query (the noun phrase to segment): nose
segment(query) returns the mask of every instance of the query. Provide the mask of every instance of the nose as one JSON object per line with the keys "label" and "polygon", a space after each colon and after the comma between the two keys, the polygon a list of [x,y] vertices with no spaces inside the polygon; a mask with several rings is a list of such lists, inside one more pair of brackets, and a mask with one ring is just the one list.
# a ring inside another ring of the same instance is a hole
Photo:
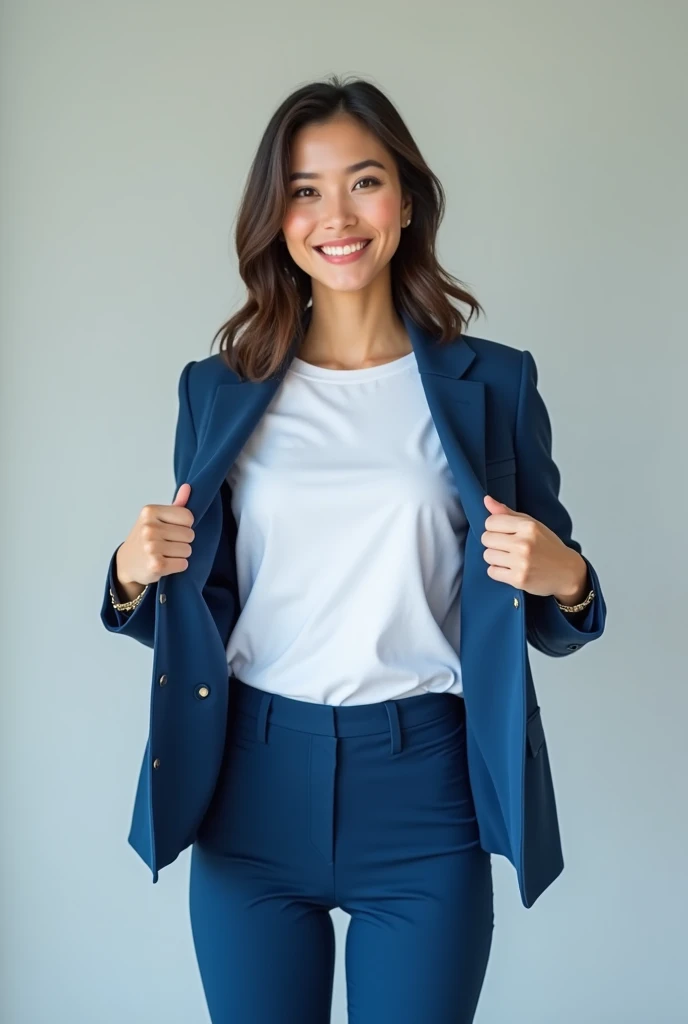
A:
{"label": "nose", "polygon": [[324,208],[324,213],[322,221],[322,227],[326,229],[330,229],[333,233],[342,234],[342,229],[351,227],[355,222],[355,217],[352,211],[348,197],[332,197],[326,204]]}

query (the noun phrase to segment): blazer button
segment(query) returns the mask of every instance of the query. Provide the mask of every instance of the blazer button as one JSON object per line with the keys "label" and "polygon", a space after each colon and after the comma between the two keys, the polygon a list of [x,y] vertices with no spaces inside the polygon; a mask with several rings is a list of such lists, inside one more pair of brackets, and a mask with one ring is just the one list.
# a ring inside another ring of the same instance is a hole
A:
{"label": "blazer button", "polygon": [[161,763],[159,758],[156,758],[153,762],[153,769],[154,767],[156,769],[160,767],[160,763]]}
{"label": "blazer button", "polygon": [[163,686],[167,683],[168,679],[167,675],[166,674],[162,674],[159,679],[159,683],[162,687]]}
{"label": "blazer button", "polygon": [[210,689],[207,685],[203,684],[199,684],[195,689],[194,693],[197,698],[202,699],[206,698],[210,694]]}
{"label": "blazer button", "polygon": [[161,593],[159,596],[159,602],[162,604],[166,602],[167,598],[165,593]]}
{"label": "blazer button", "polygon": [[519,607],[519,599],[516,597],[514,597],[513,602],[514,607]]}

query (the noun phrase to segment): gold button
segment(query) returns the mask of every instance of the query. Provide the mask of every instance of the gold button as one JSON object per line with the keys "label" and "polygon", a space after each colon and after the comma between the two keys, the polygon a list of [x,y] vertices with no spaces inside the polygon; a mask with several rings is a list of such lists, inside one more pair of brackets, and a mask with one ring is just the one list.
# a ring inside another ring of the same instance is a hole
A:
{"label": "gold button", "polygon": [[167,683],[168,678],[166,674],[162,674],[159,679],[159,683],[162,687],[163,686]]}
{"label": "gold button", "polygon": [[153,762],[153,766],[155,769],[159,768],[160,764],[161,763],[159,758],[156,758]]}
{"label": "gold button", "polygon": [[197,691],[199,697],[204,698],[208,696],[209,692],[208,687],[204,686],[200,686]]}
{"label": "gold button", "polygon": [[519,599],[516,597],[514,597],[513,602],[515,608],[516,606],[516,609],[519,605]]}
{"label": "gold button", "polygon": [[161,593],[159,596],[159,601],[161,604],[165,603],[167,598],[165,593]]}

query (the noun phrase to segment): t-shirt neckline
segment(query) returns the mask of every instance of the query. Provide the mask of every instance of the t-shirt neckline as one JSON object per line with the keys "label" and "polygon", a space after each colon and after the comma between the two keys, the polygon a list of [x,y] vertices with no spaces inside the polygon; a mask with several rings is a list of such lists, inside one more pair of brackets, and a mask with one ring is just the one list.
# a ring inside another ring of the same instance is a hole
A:
{"label": "t-shirt neckline", "polygon": [[415,353],[411,352],[379,365],[352,369],[337,369],[319,366],[308,362],[297,356],[293,357],[290,364],[290,370],[298,376],[341,384],[360,382],[384,377],[388,377],[408,369],[416,364]]}

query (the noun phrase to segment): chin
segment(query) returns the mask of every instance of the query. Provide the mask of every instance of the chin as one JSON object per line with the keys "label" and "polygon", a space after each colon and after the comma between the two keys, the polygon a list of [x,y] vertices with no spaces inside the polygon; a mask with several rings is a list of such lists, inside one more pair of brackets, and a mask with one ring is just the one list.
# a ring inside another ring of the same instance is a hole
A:
{"label": "chin", "polygon": [[331,291],[338,292],[352,292],[362,290],[370,284],[372,279],[367,278],[356,282],[344,282],[326,281],[318,278],[319,283]]}

